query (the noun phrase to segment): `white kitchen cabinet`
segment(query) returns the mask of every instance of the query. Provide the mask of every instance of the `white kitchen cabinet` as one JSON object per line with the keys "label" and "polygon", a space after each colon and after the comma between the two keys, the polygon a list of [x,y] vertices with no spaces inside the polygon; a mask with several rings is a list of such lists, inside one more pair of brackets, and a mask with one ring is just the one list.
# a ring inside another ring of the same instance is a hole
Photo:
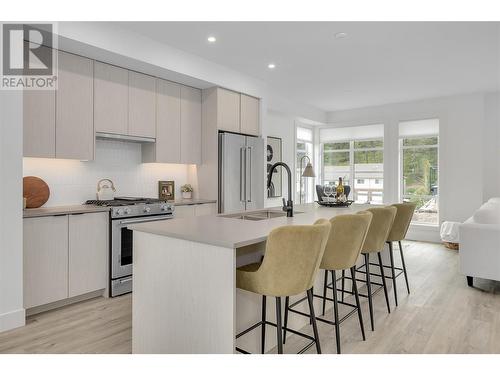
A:
{"label": "white kitchen cabinet", "polygon": [[220,88],[217,88],[217,126],[219,130],[223,130],[238,133],[240,132],[240,94],[236,92]]}
{"label": "white kitchen cabinet", "polygon": [[94,121],[95,131],[98,132],[126,135],[128,131],[128,70],[100,62],[95,61],[94,66]]}
{"label": "white kitchen cabinet", "polygon": [[181,206],[175,206],[174,217],[175,219],[179,218],[194,217],[195,215],[195,205],[185,205]]}
{"label": "white kitchen cabinet", "polygon": [[93,119],[93,60],[69,53],[58,51],[58,88],[56,94],[56,133],[55,137],[56,145],[56,158],[84,160],[94,160],[94,145],[95,141]]}
{"label": "white kitchen cabinet", "polygon": [[259,112],[260,111],[259,104],[259,99],[241,93],[241,127],[240,132],[244,134],[259,136]]}
{"label": "white kitchen cabinet", "polygon": [[68,297],[72,297],[98,290],[106,288],[108,281],[109,233],[108,227],[109,223],[108,213],[104,212],[100,213],[74,214],[69,216],[69,270]]}
{"label": "white kitchen cabinet", "polygon": [[127,134],[131,136],[154,138],[156,137],[156,79],[151,76],[131,71],[128,71],[128,83],[129,87],[128,94],[128,130]]}
{"label": "white kitchen cabinet", "polygon": [[195,216],[213,215],[217,214],[217,207],[215,203],[206,203],[202,204],[199,204],[195,205]]}
{"label": "white kitchen cabinet", "polygon": [[24,90],[23,95],[23,157],[30,157],[54,158],[56,154],[55,145],[56,140],[55,131],[55,90],[50,91],[30,90]]}
{"label": "white kitchen cabinet", "polygon": [[181,91],[181,85],[157,78],[156,87],[157,92],[156,97],[156,142],[151,144],[142,144],[142,162],[173,163],[180,163],[181,157],[181,105],[180,101]]}
{"label": "white kitchen cabinet", "polygon": [[53,302],[67,298],[68,294],[68,215],[24,219],[23,238],[23,260],[24,290],[24,307],[29,308]]}
{"label": "white kitchen cabinet", "polygon": [[[56,138],[55,133],[55,106],[56,94],[55,90],[23,90],[23,156],[28,157],[32,157],[55,158],[55,147]],[[41,46],[37,49],[44,54],[51,54],[52,50],[45,46]],[[25,41],[25,49],[28,43]]]}
{"label": "white kitchen cabinet", "polygon": [[201,90],[186,86],[181,86],[181,116],[180,120],[181,126],[181,144],[180,148],[181,152],[181,163],[188,164],[201,164],[201,135],[202,131],[201,126]]}

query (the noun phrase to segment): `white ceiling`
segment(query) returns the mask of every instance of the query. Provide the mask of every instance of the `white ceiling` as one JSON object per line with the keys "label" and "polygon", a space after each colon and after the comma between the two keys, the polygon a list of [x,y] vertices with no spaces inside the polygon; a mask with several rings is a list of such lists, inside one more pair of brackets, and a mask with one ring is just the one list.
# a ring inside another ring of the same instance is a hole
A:
{"label": "white ceiling", "polygon": [[[497,90],[500,85],[499,42],[499,23],[451,22],[260,22],[124,22],[119,25],[153,39],[265,81],[275,90],[285,96],[327,111],[368,106],[469,92],[488,90]],[[333,37],[337,32],[347,32],[347,37],[340,39]],[[206,42],[209,35],[215,36],[218,42],[211,44]],[[266,67],[272,61],[277,67],[272,71]]]}

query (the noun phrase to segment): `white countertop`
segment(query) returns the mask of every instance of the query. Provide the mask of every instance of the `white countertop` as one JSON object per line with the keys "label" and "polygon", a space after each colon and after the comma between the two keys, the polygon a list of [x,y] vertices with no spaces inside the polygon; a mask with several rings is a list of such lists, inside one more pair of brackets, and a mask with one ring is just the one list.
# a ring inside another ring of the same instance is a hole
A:
{"label": "white countertop", "polygon": [[[184,218],[131,225],[127,228],[137,231],[213,245],[229,248],[237,248],[265,241],[270,231],[284,225],[296,225],[311,224],[321,218],[330,218],[337,215],[357,212],[373,206],[354,204],[347,208],[332,208],[320,206],[316,203],[294,206],[294,217],[290,218],[284,217],[279,217],[257,221],[245,220],[234,218],[227,218],[220,215],[212,215]],[[267,208],[280,211],[281,207]]]}

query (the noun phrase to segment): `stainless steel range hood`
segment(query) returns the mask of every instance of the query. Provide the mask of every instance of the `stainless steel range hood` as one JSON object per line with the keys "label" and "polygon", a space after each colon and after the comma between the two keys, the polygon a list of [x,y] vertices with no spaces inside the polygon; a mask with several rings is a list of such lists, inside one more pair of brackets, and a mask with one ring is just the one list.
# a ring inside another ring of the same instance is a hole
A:
{"label": "stainless steel range hood", "polygon": [[122,141],[126,142],[145,143],[153,143],[155,142],[155,138],[143,137],[138,136],[122,135],[117,134],[100,132],[96,132],[96,139],[113,140]]}

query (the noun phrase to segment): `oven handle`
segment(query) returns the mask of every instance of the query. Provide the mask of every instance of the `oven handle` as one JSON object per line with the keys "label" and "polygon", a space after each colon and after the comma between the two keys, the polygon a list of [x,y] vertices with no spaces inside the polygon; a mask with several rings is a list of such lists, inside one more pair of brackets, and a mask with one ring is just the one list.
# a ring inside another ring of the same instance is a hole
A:
{"label": "oven handle", "polygon": [[122,220],[120,221],[120,225],[125,225],[148,222],[165,220],[169,219],[173,219],[173,215],[163,215],[161,216],[157,216],[149,218],[140,218],[134,219]]}

